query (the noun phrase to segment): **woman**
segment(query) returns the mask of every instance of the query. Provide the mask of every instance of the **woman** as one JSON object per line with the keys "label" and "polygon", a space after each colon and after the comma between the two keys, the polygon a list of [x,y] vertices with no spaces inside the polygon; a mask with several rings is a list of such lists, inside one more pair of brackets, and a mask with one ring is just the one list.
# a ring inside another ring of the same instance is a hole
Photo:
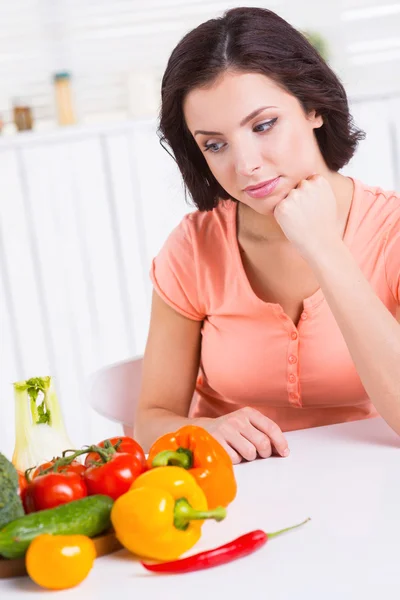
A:
{"label": "woman", "polygon": [[158,436],[188,423],[198,424],[213,434],[229,452],[233,462],[290,453],[284,431],[381,416],[400,434],[400,325],[395,318],[400,302],[400,196],[369,186],[338,173],[353,155],[364,134],[353,126],[344,88],[325,62],[301,34],[271,11],[251,8],[230,9],[223,18],[210,20],[187,34],[173,51],[162,81],[161,134],[172,150],[186,186],[198,210],[186,216],[169,237],[153,264],[151,274],[154,287],[150,330],[145,354],[142,390],[134,433],[146,448]]}

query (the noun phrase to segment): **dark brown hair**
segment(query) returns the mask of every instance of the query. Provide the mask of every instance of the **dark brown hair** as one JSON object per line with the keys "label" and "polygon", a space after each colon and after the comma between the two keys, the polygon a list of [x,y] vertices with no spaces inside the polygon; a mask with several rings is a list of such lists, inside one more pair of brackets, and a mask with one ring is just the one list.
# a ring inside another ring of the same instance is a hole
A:
{"label": "dark brown hair", "polygon": [[210,85],[225,71],[229,69],[241,72],[252,72],[264,74],[298,99],[307,114],[312,110],[323,117],[323,125],[314,131],[325,162],[330,170],[338,171],[352,158],[359,141],[365,137],[364,133],[353,125],[344,88],[336,75],[305,36],[272,11],[260,8],[235,8],[227,11],[223,17],[209,20],[188,33],[177,45],[170,56],[162,81],[159,134],[161,145],[170,147],[182,175],[184,183],[198,209],[202,211],[214,209],[220,200],[231,198],[213,176],[201,151],[187,128],[183,112],[183,103],[186,96],[193,88]]}

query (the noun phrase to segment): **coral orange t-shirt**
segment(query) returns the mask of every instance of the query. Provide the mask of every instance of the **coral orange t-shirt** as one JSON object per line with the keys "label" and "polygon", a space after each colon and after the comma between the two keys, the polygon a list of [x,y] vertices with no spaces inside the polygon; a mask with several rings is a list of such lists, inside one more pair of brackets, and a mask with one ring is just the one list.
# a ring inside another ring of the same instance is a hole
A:
{"label": "coral orange t-shirt", "polygon": [[[297,327],[278,304],[264,302],[252,290],[241,261],[236,229],[236,202],[225,201],[209,212],[196,211],[186,215],[170,235],[152,265],[151,278],[155,289],[165,302],[187,318],[203,321],[200,370],[190,416],[216,417],[246,406],[254,407],[277,423],[283,431],[292,430],[375,417],[377,412],[367,396],[339,328],[321,290],[304,300],[304,309]],[[395,315],[400,303],[400,197],[396,193],[365,185],[354,178],[354,192],[346,230],[343,239],[375,292],[390,312]]]}

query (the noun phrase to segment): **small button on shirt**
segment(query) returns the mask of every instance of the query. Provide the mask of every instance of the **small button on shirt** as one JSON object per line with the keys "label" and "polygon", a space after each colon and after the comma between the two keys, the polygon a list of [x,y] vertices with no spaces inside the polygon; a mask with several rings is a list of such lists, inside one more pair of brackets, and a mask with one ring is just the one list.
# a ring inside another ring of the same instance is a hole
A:
{"label": "small button on shirt", "polygon": [[[339,327],[320,289],[303,301],[304,309],[296,328],[279,305],[262,301],[251,288],[242,263],[237,239],[236,222],[237,203],[230,201],[222,201],[213,211],[189,213],[172,232],[152,264],[151,277],[156,292],[175,310],[190,319],[202,321],[202,339],[200,369],[190,416],[216,417],[246,406],[254,407],[273,420],[285,431],[378,416],[362,385]],[[353,178],[354,190],[347,226],[343,239],[374,291],[394,316],[400,304],[400,199],[399,194],[368,186]]]}

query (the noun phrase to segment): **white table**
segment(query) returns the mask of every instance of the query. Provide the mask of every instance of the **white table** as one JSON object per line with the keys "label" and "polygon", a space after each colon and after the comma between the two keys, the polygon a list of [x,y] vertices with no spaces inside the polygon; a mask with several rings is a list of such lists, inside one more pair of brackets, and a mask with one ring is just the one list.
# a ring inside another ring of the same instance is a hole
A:
{"label": "white table", "polygon": [[[301,528],[272,540],[253,555],[221,567],[179,576],[157,576],[146,572],[136,560],[125,550],[97,560],[87,579],[75,589],[56,593],[57,597],[78,600],[108,600],[117,596],[148,600],[213,600],[221,597],[272,600],[364,600],[371,599],[400,600],[400,439],[381,418],[287,433],[291,454],[288,459],[272,458],[236,466],[238,496],[229,508],[228,518],[220,523],[208,523],[203,527],[204,535],[195,550],[211,548],[252,529],[261,528],[272,531],[300,522],[309,516],[313,519]],[[0,581],[0,600],[44,597],[46,593],[26,578]]]}

